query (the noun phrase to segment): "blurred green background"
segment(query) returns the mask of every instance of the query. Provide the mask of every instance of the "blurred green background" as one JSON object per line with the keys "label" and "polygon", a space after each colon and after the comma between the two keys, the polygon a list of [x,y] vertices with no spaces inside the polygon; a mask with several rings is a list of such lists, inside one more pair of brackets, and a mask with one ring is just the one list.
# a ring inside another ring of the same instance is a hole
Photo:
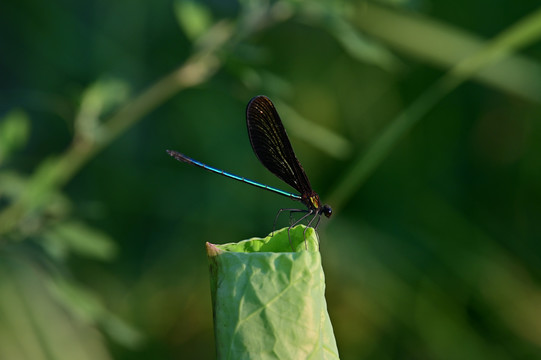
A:
{"label": "blurred green background", "polygon": [[321,250],[327,278],[327,302],[342,359],[541,359],[541,50],[541,14],[538,1],[388,1],[372,2],[310,1],[88,1],[2,1],[0,15],[0,359],[211,359],[215,356],[205,242],[229,242],[270,233],[277,209],[297,205],[289,200],[176,162],[164,150],[175,149],[213,166],[284,189],[290,190],[259,164],[249,145],[243,110],[251,97],[264,93],[276,103],[297,154],[322,200],[335,208],[334,216],[320,225]]}

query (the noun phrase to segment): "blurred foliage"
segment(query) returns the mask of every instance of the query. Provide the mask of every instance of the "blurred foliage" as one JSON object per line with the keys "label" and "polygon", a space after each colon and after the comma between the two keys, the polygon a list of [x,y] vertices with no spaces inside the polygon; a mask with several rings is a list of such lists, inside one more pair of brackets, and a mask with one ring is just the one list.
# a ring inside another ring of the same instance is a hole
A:
{"label": "blurred foliage", "polygon": [[275,212],[290,201],[180,164],[166,155],[165,148],[177,149],[208,164],[286,189],[256,161],[245,133],[244,106],[253,95],[265,94],[275,101],[296,150],[315,188],[336,213],[320,227],[321,248],[327,279],[327,301],[342,359],[537,359],[541,357],[541,171],[541,95],[541,10],[535,1],[310,1],[249,1],[73,2],[4,1],[0,6],[0,269],[0,359],[165,359],[214,357],[211,305],[204,245],[218,236],[233,241],[270,233]]}

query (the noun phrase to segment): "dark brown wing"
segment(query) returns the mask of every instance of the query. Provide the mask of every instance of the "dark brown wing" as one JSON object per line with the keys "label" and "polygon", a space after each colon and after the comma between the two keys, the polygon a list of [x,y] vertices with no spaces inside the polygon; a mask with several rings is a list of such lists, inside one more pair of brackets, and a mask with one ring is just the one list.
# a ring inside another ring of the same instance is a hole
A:
{"label": "dark brown wing", "polygon": [[270,99],[264,96],[258,96],[251,99],[247,107],[246,113],[248,133],[253,150],[260,161],[266,168],[282,180],[297,190],[302,194],[312,194],[312,188],[303,168],[295,155],[289,139],[278,114],[273,104]]}

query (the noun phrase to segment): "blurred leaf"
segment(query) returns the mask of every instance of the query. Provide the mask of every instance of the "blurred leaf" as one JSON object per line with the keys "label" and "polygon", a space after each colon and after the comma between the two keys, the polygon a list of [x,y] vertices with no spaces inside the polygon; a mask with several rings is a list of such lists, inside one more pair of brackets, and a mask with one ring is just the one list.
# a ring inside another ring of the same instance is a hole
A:
{"label": "blurred leaf", "polygon": [[[4,197],[4,200],[11,201],[21,196],[26,191],[28,191],[28,179],[14,171],[4,171],[0,173],[0,197]],[[70,199],[59,192],[53,191],[44,208],[45,215],[49,217],[58,218],[66,215],[69,211],[71,207],[71,203]]]}
{"label": "blurred leaf", "polygon": [[[7,214],[19,217],[23,217],[46,207],[51,203],[58,194],[55,188],[59,175],[63,170],[58,161],[58,157],[49,157],[41,162],[31,177],[26,182],[26,186],[17,201],[17,205],[19,209],[12,214]],[[19,221],[19,218],[15,219],[13,219],[15,221]]]}
{"label": "blurred leaf", "polygon": [[302,15],[302,19],[313,25],[321,27],[334,37],[338,42],[351,57],[359,61],[371,64],[382,68],[388,71],[394,71],[398,69],[402,66],[401,61],[387,48],[376,41],[369,39],[356,29],[348,19],[353,15],[353,9],[348,3],[339,1],[319,1],[301,2],[293,0],[288,0],[287,3],[296,8],[296,11]]}
{"label": "blurred leaf", "polygon": [[247,88],[257,89],[264,88],[270,94],[279,94],[282,98],[290,98],[294,91],[291,82],[272,72],[271,72],[253,68],[245,65],[239,73],[239,76]]}
{"label": "blurred leaf", "polygon": [[83,322],[89,324],[95,324],[102,315],[104,309],[103,305],[97,296],[77,285],[68,281],[61,277],[57,277],[46,282],[49,292],[58,300],[77,318]]}
{"label": "blurred leaf", "polygon": [[361,61],[378,66],[388,71],[395,71],[402,66],[400,60],[390,51],[379,43],[366,37],[354,28],[351,24],[340,17],[335,17],[326,25],[329,31],[343,47],[352,58]]}
{"label": "blurred leaf", "polygon": [[60,192],[52,188],[50,183],[54,165],[54,160],[49,159],[43,162],[36,172],[40,175],[34,175],[30,180],[13,171],[5,171],[0,173],[0,196],[8,205],[0,211],[0,233],[6,233],[18,226],[18,231],[11,234],[26,237],[35,235],[42,230],[44,223],[52,221],[57,221],[67,215],[71,209],[71,200]]}
{"label": "blurred leaf", "polygon": [[114,242],[109,236],[102,232],[79,222],[72,221],[70,222],[62,222],[45,231],[43,235],[45,240],[44,245],[47,250],[57,258],[64,258],[71,253],[80,254],[78,255],[104,260],[111,260],[115,255],[117,250]]}
{"label": "blurred leaf", "polygon": [[4,197],[4,199],[10,199],[14,198],[18,196],[23,192],[25,188],[27,183],[27,179],[17,173],[13,171],[2,171],[0,174],[0,197]]}
{"label": "blurred leaf", "polygon": [[[279,101],[274,101],[282,119],[287,119],[287,127],[291,132],[291,133],[327,154],[339,159],[343,159],[349,156],[352,150],[352,147],[348,140],[341,136],[324,127],[309,121],[304,118],[290,107]],[[305,129],[311,129],[308,131]]]}
{"label": "blurred leaf", "polygon": [[106,113],[112,110],[127,100],[130,93],[130,88],[124,81],[109,78],[100,80],[96,82],[86,89],[82,95],[80,109],[75,120],[75,131],[77,135],[87,139],[95,139],[98,134],[96,132],[100,123],[100,118]]}
{"label": "blurred leaf", "polygon": [[85,324],[92,325],[100,324],[115,341],[128,347],[132,347],[136,346],[142,341],[142,337],[140,333],[132,327],[120,319],[114,314],[107,310],[98,297],[91,292],[74,283],[68,281],[61,277],[56,277],[54,280],[47,283],[49,289],[52,295],[75,317]]}
{"label": "blurred leaf", "polygon": [[[490,50],[487,46],[488,42],[459,28],[416,14],[395,11],[370,2],[364,2],[357,8],[356,16],[353,20],[359,29],[386,42],[389,46],[429,63],[445,68],[450,68],[461,62],[453,75],[458,75],[463,78],[466,71],[476,69],[467,75],[486,84],[520,96],[531,101],[541,103],[541,65],[537,62],[518,54],[512,54],[511,50],[517,48],[524,41],[531,43],[539,39],[540,12],[535,12],[503,31],[497,38],[506,42],[498,44],[493,43]],[[491,61],[487,61],[486,55],[491,56],[500,52],[506,59],[492,57]]]}
{"label": "blurred leaf", "polygon": [[135,348],[143,343],[144,337],[141,332],[136,329],[132,326],[121,319],[113,313],[108,311],[106,315],[101,318],[100,322],[103,327],[109,336],[113,339],[118,343],[132,349]]}
{"label": "blurred leaf", "polygon": [[30,124],[28,116],[23,110],[13,110],[0,119],[0,164],[4,162],[9,156],[13,152],[21,148],[26,144],[28,136]]}
{"label": "blurred leaf", "polygon": [[[454,81],[460,83],[476,75],[485,68],[489,68],[495,64],[500,64],[503,60],[512,59],[513,55],[515,51],[535,43],[541,38],[541,9],[521,19],[516,23],[510,26],[493,39],[488,42],[473,55],[463,59],[453,67],[447,76],[449,78],[454,78],[448,86],[453,86]],[[537,69],[533,69],[528,67],[524,67],[519,63],[515,63],[513,67],[505,69],[516,77],[521,71],[524,75],[520,80],[523,88],[534,86],[530,91],[541,90],[538,83],[541,78],[541,67],[538,63]],[[541,97],[533,98],[539,103],[541,103]]]}
{"label": "blurred leaf", "polygon": [[207,7],[199,2],[188,0],[176,0],[174,4],[174,8],[178,23],[190,40],[195,41],[209,29],[212,24],[212,17]]}
{"label": "blurred leaf", "polygon": [[66,360],[107,360],[111,359],[103,339],[93,326],[80,321],[72,316],[51,294],[49,286],[52,282],[51,278],[44,272],[42,267],[37,266],[20,254],[12,251],[0,253],[0,359],[35,360],[45,359]]}
{"label": "blurred leaf", "polygon": [[[526,17],[507,29],[490,41],[486,42],[474,52],[462,59],[434,84],[429,87],[382,131],[379,137],[373,141],[368,150],[359,156],[339,183],[330,197],[336,209],[341,207],[373,172],[389,154],[402,136],[410,129],[431,109],[442,99],[464,82],[475,76],[486,66],[489,67],[498,62],[502,57],[511,56],[511,52],[534,41],[541,37],[541,10]],[[541,102],[541,87],[536,94],[527,94],[530,100]],[[532,75],[541,79],[541,68],[540,73]],[[430,32],[430,28],[424,28],[424,32]],[[410,24],[416,28],[419,24]],[[437,36],[432,32],[429,36]],[[445,43],[444,39],[439,40]],[[536,88],[540,84],[535,84]]]}

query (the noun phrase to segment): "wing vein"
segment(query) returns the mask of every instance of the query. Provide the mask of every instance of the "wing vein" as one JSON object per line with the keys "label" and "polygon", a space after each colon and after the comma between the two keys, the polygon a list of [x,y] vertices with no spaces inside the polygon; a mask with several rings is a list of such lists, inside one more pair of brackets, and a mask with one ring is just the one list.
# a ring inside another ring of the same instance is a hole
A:
{"label": "wing vein", "polygon": [[254,152],[258,158],[265,167],[279,178],[294,188],[302,194],[312,194],[312,189],[308,179],[302,166],[296,157],[280,118],[271,100],[264,96],[256,96],[249,103],[246,111],[247,125],[250,141]]}

